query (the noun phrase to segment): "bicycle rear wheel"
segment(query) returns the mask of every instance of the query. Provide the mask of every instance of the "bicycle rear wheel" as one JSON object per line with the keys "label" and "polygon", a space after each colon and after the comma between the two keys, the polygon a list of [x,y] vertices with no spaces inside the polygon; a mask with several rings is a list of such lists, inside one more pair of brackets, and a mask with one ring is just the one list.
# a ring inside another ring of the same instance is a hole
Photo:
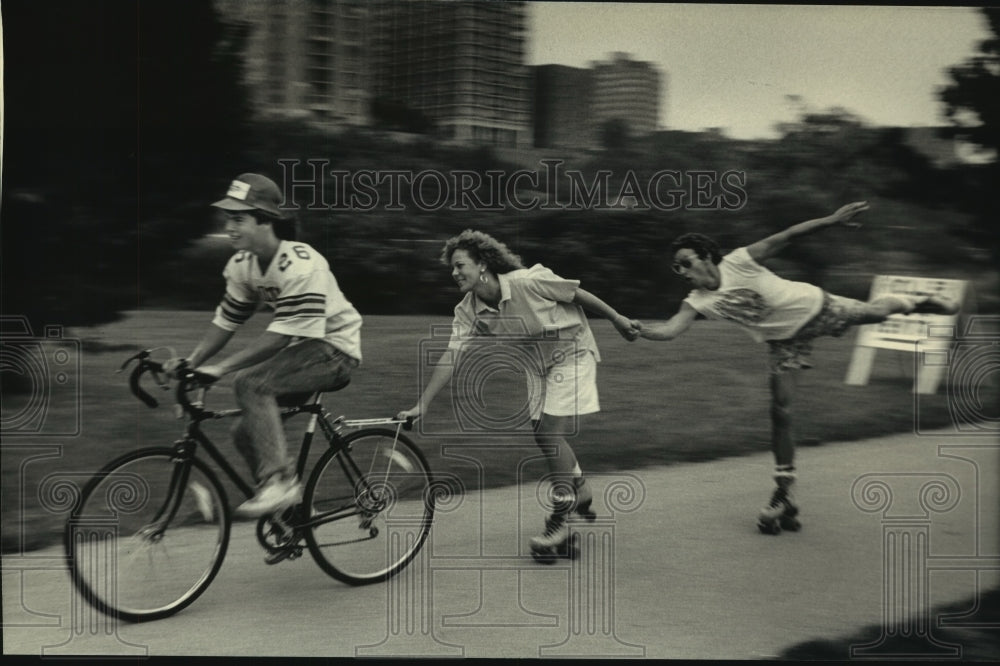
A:
{"label": "bicycle rear wheel", "polygon": [[305,490],[303,504],[310,512],[304,532],[309,550],[315,561],[326,573],[343,582],[354,585],[363,585],[386,580],[404,568],[420,550],[430,530],[434,510],[431,473],[423,454],[408,438],[392,430],[364,429],[347,435],[342,447],[327,450],[317,463]]}
{"label": "bicycle rear wheel", "polygon": [[178,454],[175,449],[162,448],[137,451],[110,462],[87,483],[66,525],[65,544],[72,581],[85,600],[103,613],[133,622],[156,620],[173,614],[188,606],[206,589],[220,568],[227,548],[230,530],[230,515],[224,491],[212,471],[200,460]]}

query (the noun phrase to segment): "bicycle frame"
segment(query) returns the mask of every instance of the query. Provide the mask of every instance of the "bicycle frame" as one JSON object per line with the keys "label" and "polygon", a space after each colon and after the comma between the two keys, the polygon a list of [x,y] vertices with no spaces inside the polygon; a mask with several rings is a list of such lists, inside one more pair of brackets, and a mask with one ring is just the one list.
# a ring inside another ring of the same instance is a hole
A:
{"label": "bicycle frame", "polygon": [[[254,495],[255,489],[237,471],[200,427],[202,422],[237,417],[242,414],[242,410],[236,409],[215,411],[202,409],[196,406],[194,413],[189,412],[191,418],[187,424],[184,438],[175,443],[175,447],[189,442],[195,445],[189,454],[195,456],[198,444],[204,447],[220,469],[240,490],[248,498]],[[314,394],[309,403],[301,405],[279,408],[283,420],[298,413],[309,413],[313,415],[302,441],[296,463],[296,472],[302,479],[317,420],[333,447],[340,441],[340,434],[327,423],[327,414],[320,403],[318,394]]]}
{"label": "bicycle frame", "polygon": [[[296,462],[296,473],[301,480],[305,478],[306,467],[317,423],[325,436],[331,448],[339,448],[343,442],[338,426],[357,427],[369,425],[392,423],[390,419],[374,419],[362,421],[348,421],[340,417],[331,423],[329,414],[321,404],[321,393],[316,393],[304,404],[279,408],[279,412],[283,420],[302,413],[311,414],[310,421],[303,435]],[[239,473],[201,429],[200,424],[205,421],[239,417],[243,410],[235,409],[214,411],[199,409],[188,423],[184,439],[178,441],[176,445],[194,444],[186,455],[194,456],[198,445],[204,447],[223,473],[249,498],[255,493],[254,489]],[[334,510],[311,516],[303,522],[293,525],[298,528],[307,527],[364,513],[362,509],[353,509],[346,506]],[[338,457],[338,461],[346,477],[355,485],[359,483],[368,483],[364,474],[349,455]]]}
{"label": "bicycle frame", "polygon": [[[203,407],[207,386],[197,384],[198,378],[190,371],[178,383],[175,391],[176,403],[188,417],[184,437],[173,444],[180,461],[196,457],[199,445],[205,448],[218,467],[248,499],[255,494],[255,489],[237,471],[200,427],[202,422],[237,417],[243,414],[242,409],[208,410]],[[339,430],[343,426],[355,428],[395,424],[397,435],[404,422],[394,419],[370,419],[348,420],[341,416],[331,421],[329,412],[321,405],[322,392],[314,392],[307,400],[299,404],[279,407],[279,413],[283,421],[298,414],[307,413],[311,416],[300,446],[295,469],[299,478],[304,480],[307,462],[317,423],[327,439],[331,448],[338,449],[344,444]],[[123,368],[132,360],[139,359],[139,364],[132,373],[130,383],[133,393],[147,405],[156,406],[156,401],[139,386],[139,379],[147,370],[156,373],[162,372],[162,365],[150,360],[148,349],[127,360]],[[171,489],[167,502],[173,506],[164,506],[157,514],[157,522],[169,523],[178,507],[181,493],[173,491],[185,488],[189,466],[183,465],[171,480]],[[342,507],[316,515],[309,516],[307,520],[294,524],[295,528],[309,527],[335,520],[368,513],[364,508],[353,508],[349,503]],[[366,476],[349,454],[337,457],[340,467],[354,488],[363,482],[365,492],[373,491]],[[200,392],[197,401],[191,402],[187,395],[193,381]],[[167,519],[160,521],[165,512]],[[162,387],[166,384],[158,380]]]}

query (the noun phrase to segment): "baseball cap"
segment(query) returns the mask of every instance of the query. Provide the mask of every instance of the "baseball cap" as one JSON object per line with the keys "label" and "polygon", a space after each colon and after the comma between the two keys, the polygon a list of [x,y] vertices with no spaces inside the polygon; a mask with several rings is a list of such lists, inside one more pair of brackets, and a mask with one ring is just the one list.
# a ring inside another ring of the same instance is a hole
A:
{"label": "baseball cap", "polygon": [[224,198],[211,204],[211,206],[231,211],[250,210],[260,210],[280,218],[284,218],[285,214],[279,207],[285,197],[275,182],[264,176],[252,173],[245,173],[238,176],[231,183]]}

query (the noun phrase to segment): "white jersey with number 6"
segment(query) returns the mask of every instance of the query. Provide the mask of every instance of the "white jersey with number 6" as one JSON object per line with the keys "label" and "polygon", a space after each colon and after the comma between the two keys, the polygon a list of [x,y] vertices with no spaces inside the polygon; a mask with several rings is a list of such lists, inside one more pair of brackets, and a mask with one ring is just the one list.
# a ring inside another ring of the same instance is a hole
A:
{"label": "white jersey with number 6", "polygon": [[226,280],[226,292],[215,313],[214,324],[228,331],[235,331],[259,309],[272,309],[275,315],[266,330],[296,338],[321,338],[351,357],[361,361],[360,329],[363,319],[341,291],[326,259],[312,247],[302,242],[282,240],[273,259],[263,273],[257,256],[247,251],[237,252],[228,262],[223,273]]}

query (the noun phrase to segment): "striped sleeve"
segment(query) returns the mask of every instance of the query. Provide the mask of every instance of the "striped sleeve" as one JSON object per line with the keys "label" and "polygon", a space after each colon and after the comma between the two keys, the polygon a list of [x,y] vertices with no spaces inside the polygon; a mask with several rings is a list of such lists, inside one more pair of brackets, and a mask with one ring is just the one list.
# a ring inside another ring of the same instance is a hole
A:
{"label": "striped sleeve", "polygon": [[240,326],[248,320],[253,314],[256,308],[256,303],[239,300],[227,291],[216,311],[217,318],[220,318],[232,327],[231,331]]}
{"label": "striped sleeve", "polygon": [[224,274],[226,281],[226,290],[220,303],[216,309],[213,324],[227,331],[235,331],[253,315],[257,308],[257,299],[255,293],[246,282],[239,277],[239,273],[231,262],[225,269]]}
{"label": "striped sleeve", "polygon": [[286,284],[274,304],[275,310],[274,318],[266,330],[285,335],[312,338],[323,338],[326,334],[327,302],[322,271],[314,271],[309,273],[295,277]]}

